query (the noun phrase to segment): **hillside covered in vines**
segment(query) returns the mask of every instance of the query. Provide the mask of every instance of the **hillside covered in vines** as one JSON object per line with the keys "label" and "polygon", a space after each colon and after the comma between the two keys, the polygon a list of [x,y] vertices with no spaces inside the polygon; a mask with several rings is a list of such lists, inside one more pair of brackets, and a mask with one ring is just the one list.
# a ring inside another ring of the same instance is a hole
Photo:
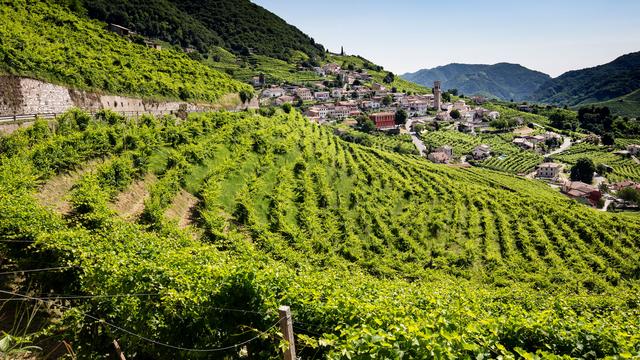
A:
{"label": "hillside covered in vines", "polygon": [[[71,300],[61,318],[49,324],[46,335],[72,341],[83,356],[91,358],[107,351],[116,336],[133,358],[280,358],[280,336],[271,326],[278,320],[277,305],[289,304],[298,323],[296,343],[301,358],[462,358],[565,357],[574,358],[631,357],[640,355],[640,313],[637,295],[640,275],[640,219],[591,210],[554,192],[543,184],[484,169],[460,169],[431,164],[420,157],[344,141],[329,128],[312,124],[296,112],[195,114],[183,122],[170,117],[127,119],[105,111],[93,118],[74,110],[50,125],[43,121],[0,140],[0,235],[3,257],[18,268],[65,266],[62,272],[30,275],[19,293],[86,294],[85,300]],[[140,188],[140,212],[118,203],[136,188]],[[45,193],[52,183],[65,176],[72,185],[64,195]],[[181,198],[194,198],[183,215],[175,216]],[[241,348],[233,347],[266,329],[270,331]],[[227,346],[231,349],[222,354],[195,351]],[[109,294],[152,294],[148,297],[113,297]],[[128,334],[106,325],[100,319],[128,330]],[[226,307],[248,312],[222,312]]]}

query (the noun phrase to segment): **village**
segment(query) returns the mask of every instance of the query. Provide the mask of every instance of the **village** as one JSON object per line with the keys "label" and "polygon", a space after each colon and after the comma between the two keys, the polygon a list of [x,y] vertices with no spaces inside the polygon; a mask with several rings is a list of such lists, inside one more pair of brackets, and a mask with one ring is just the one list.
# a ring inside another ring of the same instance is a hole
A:
{"label": "village", "polygon": [[[295,85],[276,85],[266,86],[264,75],[254,77],[251,84],[261,90],[260,101],[261,106],[280,106],[287,104],[299,107],[310,120],[322,125],[330,125],[340,123],[353,127],[358,127],[358,119],[369,119],[377,131],[392,134],[406,133],[410,134],[419,154],[434,163],[460,167],[469,167],[495,156],[504,156],[493,150],[489,144],[476,145],[468,154],[456,157],[452,147],[446,144],[434,148],[426,146],[420,137],[422,129],[444,126],[451,130],[472,135],[492,131],[490,123],[500,118],[500,112],[487,109],[481,105],[487,100],[480,96],[452,99],[448,94],[445,102],[440,81],[434,81],[432,94],[415,94],[400,92],[381,83],[373,82],[373,78],[364,70],[357,71],[342,69],[338,64],[329,63],[313,70],[321,77],[335,77],[336,81],[316,82],[305,86]],[[636,205],[632,204],[616,195],[626,188],[640,190],[640,184],[627,180],[609,184],[604,177],[596,173],[594,184],[569,180],[567,164],[555,162],[549,157],[562,153],[574,145],[571,138],[546,129],[538,124],[528,124],[518,117],[513,126],[526,130],[515,134],[510,144],[524,152],[529,152],[545,157],[544,161],[522,176],[543,181],[567,196],[586,205],[606,211],[610,207],[635,209]],[[640,152],[640,145],[629,145],[628,149],[619,154],[628,156],[637,156]],[[528,105],[518,105],[517,110],[524,112],[530,112]]]}

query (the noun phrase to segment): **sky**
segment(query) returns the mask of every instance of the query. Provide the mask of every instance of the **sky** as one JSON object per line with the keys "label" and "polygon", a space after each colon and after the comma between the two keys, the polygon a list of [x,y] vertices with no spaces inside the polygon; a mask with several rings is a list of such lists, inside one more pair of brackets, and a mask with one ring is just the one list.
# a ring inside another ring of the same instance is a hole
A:
{"label": "sky", "polygon": [[531,69],[541,71],[555,77],[567,71],[590,67],[609,62],[626,53],[640,51],[640,0],[399,0],[252,0],[297,27],[333,52],[338,52],[343,45],[347,54],[360,55],[395,73],[401,74],[452,63],[494,64],[500,62],[518,63]]}

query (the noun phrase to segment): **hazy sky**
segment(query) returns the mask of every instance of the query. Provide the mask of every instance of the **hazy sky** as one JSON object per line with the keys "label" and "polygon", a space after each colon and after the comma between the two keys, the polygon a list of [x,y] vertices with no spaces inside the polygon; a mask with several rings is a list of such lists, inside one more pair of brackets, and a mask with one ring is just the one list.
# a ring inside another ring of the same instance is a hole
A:
{"label": "hazy sky", "polygon": [[466,63],[483,63],[512,62],[556,76],[566,71],[589,67],[608,62],[625,53],[640,51],[640,0],[403,0],[251,0],[283,18],[335,53],[344,45],[346,53],[360,55],[398,74],[455,62]]}

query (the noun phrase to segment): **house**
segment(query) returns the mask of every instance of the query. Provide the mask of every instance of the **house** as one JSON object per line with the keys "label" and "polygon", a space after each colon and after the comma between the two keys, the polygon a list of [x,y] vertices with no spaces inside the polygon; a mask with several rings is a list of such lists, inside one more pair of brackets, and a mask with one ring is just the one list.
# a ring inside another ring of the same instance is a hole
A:
{"label": "house", "polygon": [[639,155],[640,153],[640,145],[634,144],[632,144],[627,146],[627,151],[628,151],[630,155]]}
{"label": "house", "polygon": [[313,96],[310,90],[306,88],[302,87],[301,88],[297,88],[295,91],[296,96],[298,96],[301,100],[306,101],[308,101],[313,100]]}
{"label": "house", "polygon": [[275,104],[278,105],[282,105],[286,103],[291,104],[293,104],[294,100],[295,99],[291,96],[284,95],[279,97],[275,100]]}
{"label": "house", "polygon": [[441,152],[447,154],[447,155],[450,159],[453,155],[453,151],[452,147],[448,146],[449,145],[445,145],[435,149],[433,152],[436,153]]}
{"label": "house", "polygon": [[528,150],[534,149],[535,147],[535,145],[531,142],[527,140],[528,139],[521,137],[517,137],[519,138],[515,138],[512,142],[514,145],[518,146],[523,149]]}
{"label": "house", "polygon": [[320,105],[315,105],[311,107],[308,111],[312,111],[315,114],[322,119],[324,119],[332,115],[334,111],[335,107],[331,104],[318,104]]}
{"label": "house", "polygon": [[622,190],[622,189],[630,187],[636,187],[637,185],[636,183],[630,180],[626,180],[616,183],[613,184],[609,186],[610,189],[616,191]]}
{"label": "house", "polygon": [[451,156],[446,153],[442,152],[433,152],[428,155],[428,159],[433,162],[439,164],[446,164],[451,160]]}
{"label": "house", "polygon": [[110,25],[109,23],[109,30],[121,36],[128,36],[134,33],[133,31],[125,27],[115,24],[111,23]]}
{"label": "house", "polygon": [[329,63],[325,65],[321,68],[324,70],[325,74],[335,74],[339,73],[341,68],[340,67],[338,64],[333,63]]}
{"label": "house", "polygon": [[385,112],[381,113],[375,113],[370,115],[370,119],[374,122],[378,130],[385,130],[392,129],[396,127],[395,120],[395,113],[389,112]]}
{"label": "house", "polygon": [[601,192],[595,187],[591,185],[581,182],[577,181],[568,181],[563,184],[561,189],[563,193],[564,193],[570,197],[595,206],[602,197]]}
{"label": "house", "polygon": [[525,104],[520,104],[522,105],[518,105],[517,108],[520,111],[525,112],[529,112],[529,113],[533,111],[533,110],[529,105]]}
{"label": "house", "polygon": [[362,107],[363,108],[368,110],[371,109],[378,109],[382,106],[381,105],[379,102],[375,101],[363,101],[361,105]]}
{"label": "house", "polygon": [[321,92],[315,92],[314,95],[315,99],[319,101],[324,101],[329,99],[330,97],[330,93],[328,92],[323,91]]}
{"label": "house", "polygon": [[371,89],[377,92],[378,91],[386,91],[386,87],[379,83],[374,83],[373,85],[372,83]]}
{"label": "house", "polygon": [[538,166],[536,176],[540,178],[557,179],[562,169],[562,165],[558,163],[543,163]]}
{"label": "house", "polygon": [[285,95],[285,90],[281,88],[277,87],[273,87],[265,90],[262,93],[262,97],[271,98],[277,98]]}
{"label": "house", "polygon": [[254,87],[261,87],[265,85],[265,75],[263,74],[258,75],[260,76],[256,76],[252,77],[252,81],[251,82]]}
{"label": "house", "polygon": [[148,40],[144,40],[145,45],[149,48],[160,51],[162,48],[161,44],[155,41]]}
{"label": "house", "polygon": [[466,105],[465,101],[461,100],[457,100],[453,105],[453,109],[460,111],[467,111],[468,109],[467,105]]}
{"label": "house", "polygon": [[526,136],[522,137],[530,141],[531,143],[536,144],[541,143],[545,141],[545,137],[541,135],[536,135],[534,136]]}
{"label": "house", "polygon": [[543,136],[545,140],[554,139],[561,140],[562,138],[562,136],[561,135],[554,132],[548,131],[544,133]]}
{"label": "house", "polygon": [[497,111],[491,111],[486,114],[488,118],[492,119],[490,120],[495,120],[499,118],[500,117],[500,113]]}
{"label": "house", "polygon": [[472,155],[475,160],[482,160],[488,158],[491,154],[490,148],[489,145],[483,144],[478,146],[472,151]]}
{"label": "house", "polygon": [[315,67],[313,68],[315,72],[318,76],[325,77],[326,75],[326,71],[321,67]]}
{"label": "house", "polygon": [[341,88],[336,88],[331,90],[331,97],[334,98],[338,98],[338,99],[342,97],[343,91]]}
{"label": "house", "polygon": [[469,121],[462,123],[458,124],[458,131],[465,133],[475,134],[475,125],[471,122],[467,122]]}

